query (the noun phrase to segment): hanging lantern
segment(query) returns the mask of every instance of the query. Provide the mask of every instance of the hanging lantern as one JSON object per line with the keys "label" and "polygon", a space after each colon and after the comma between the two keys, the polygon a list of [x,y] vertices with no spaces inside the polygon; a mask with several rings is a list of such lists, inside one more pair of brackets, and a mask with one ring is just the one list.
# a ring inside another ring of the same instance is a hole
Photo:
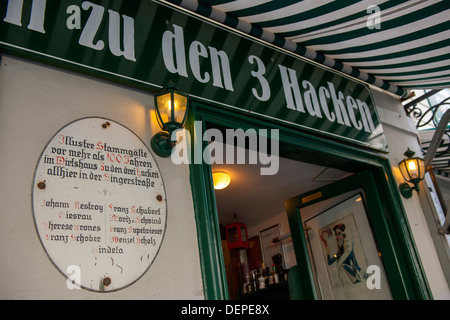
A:
{"label": "hanging lantern", "polygon": [[236,213],[234,217],[235,222],[225,227],[226,234],[228,247],[231,250],[236,249],[249,248],[248,234],[246,225],[237,221]]}

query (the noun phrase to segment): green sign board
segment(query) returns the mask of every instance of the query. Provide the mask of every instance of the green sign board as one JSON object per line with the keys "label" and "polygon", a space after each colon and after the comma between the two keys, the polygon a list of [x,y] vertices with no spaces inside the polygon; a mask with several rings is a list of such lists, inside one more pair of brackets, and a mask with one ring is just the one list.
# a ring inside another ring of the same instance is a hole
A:
{"label": "green sign board", "polygon": [[175,7],[157,1],[143,0],[106,0],[102,1],[60,0],[0,0],[0,45],[3,51],[29,56],[42,61],[122,82],[133,83],[157,91],[170,81],[177,83],[181,90],[190,94],[192,98],[218,105],[255,114],[289,126],[293,126],[386,152],[387,147],[370,91],[365,84],[299,57],[289,52],[264,43]]}

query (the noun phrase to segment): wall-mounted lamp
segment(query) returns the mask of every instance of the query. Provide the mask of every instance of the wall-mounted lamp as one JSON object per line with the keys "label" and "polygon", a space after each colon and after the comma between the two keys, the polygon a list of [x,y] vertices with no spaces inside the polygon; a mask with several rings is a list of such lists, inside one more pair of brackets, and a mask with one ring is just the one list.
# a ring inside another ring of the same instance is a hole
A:
{"label": "wall-mounted lamp", "polygon": [[221,171],[214,171],[216,172],[212,172],[213,181],[214,189],[216,190],[220,190],[225,188],[230,184],[231,180],[231,179],[230,175],[225,172]]}
{"label": "wall-mounted lamp", "polygon": [[[412,197],[412,190],[420,191],[419,182],[423,180],[425,172],[425,167],[424,160],[418,157],[414,157],[415,152],[411,151],[408,147],[408,149],[404,154],[406,158],[401,161],[398,165],[403,177],[407,182],[400,184],[399,187],[401,193],[403,197],[408,198]],[[412,187],[408,184],[411,183],[415,186]]]}
{"label": "wall-mounted lamp", "polygon": [[155,95],[155,104],[157,119],[159,125],[163,131],[156,134],[151,140],[151,145],[156,154],[162,157],[168,157],[171,155],[172,149],[175,143],[172,143],[171,138],[172,133],[177,129],[184,127],[188,109],[188,95],[185,94],[178,91],[178,87],[174,83],[170,82],[164,89],[162,93]]}

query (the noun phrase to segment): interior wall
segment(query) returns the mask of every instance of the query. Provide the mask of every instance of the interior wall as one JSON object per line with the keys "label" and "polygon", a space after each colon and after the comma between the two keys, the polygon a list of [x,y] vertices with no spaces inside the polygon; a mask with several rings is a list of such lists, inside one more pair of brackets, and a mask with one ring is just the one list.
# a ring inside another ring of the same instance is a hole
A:
{"label": "interior wall", "polygon": [[[259,236],[261,231],[278,224],[280,229],[280,235],[290,234],[289,221],[286,212],[283,212],[263,222],[262,223],[248,228],[248,235],[250,239],[255,236]],[[282,241],[284,256],[285,269],[288,269],[296,265],[297,265],[292,239],[290,237]]]}
{"label": "interior wall", "polygon": [[169,157],[164,159],[154,155],[165,185],[168,211],[165,234],[160,250],[149,270],[135,284],[115,292],[97,293],[81,289],[67,289],[65,278],[50,261],[40,241],[34,225],[31,194],[34,172],[41,153],[54,134],[70,122],[85,117],[104,117],[120,123],[132,131],[148,146],[151,138],[159,129],[150,113],[154,109],[152,96],[148,93],[8,56],[2,56],[0,71],[0,164],[1,202],[0,249],[0,299],[128,299],[203,298],[203,291],[192,196],[189,180],[189,169],[187,165],[174,165]]}

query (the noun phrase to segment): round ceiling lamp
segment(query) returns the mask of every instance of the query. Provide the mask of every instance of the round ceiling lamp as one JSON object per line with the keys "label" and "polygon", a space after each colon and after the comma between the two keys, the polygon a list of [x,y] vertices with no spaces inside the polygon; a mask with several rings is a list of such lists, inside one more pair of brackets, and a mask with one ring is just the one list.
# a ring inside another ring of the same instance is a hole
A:
{"label": "round ceiling lamp", "polygon": [[212,173],[213,179],[214,189],[216,190],[220,190],[225,188],[229,185],[231,181],[231,177],[226,172],[220,171],[216,171]]}

